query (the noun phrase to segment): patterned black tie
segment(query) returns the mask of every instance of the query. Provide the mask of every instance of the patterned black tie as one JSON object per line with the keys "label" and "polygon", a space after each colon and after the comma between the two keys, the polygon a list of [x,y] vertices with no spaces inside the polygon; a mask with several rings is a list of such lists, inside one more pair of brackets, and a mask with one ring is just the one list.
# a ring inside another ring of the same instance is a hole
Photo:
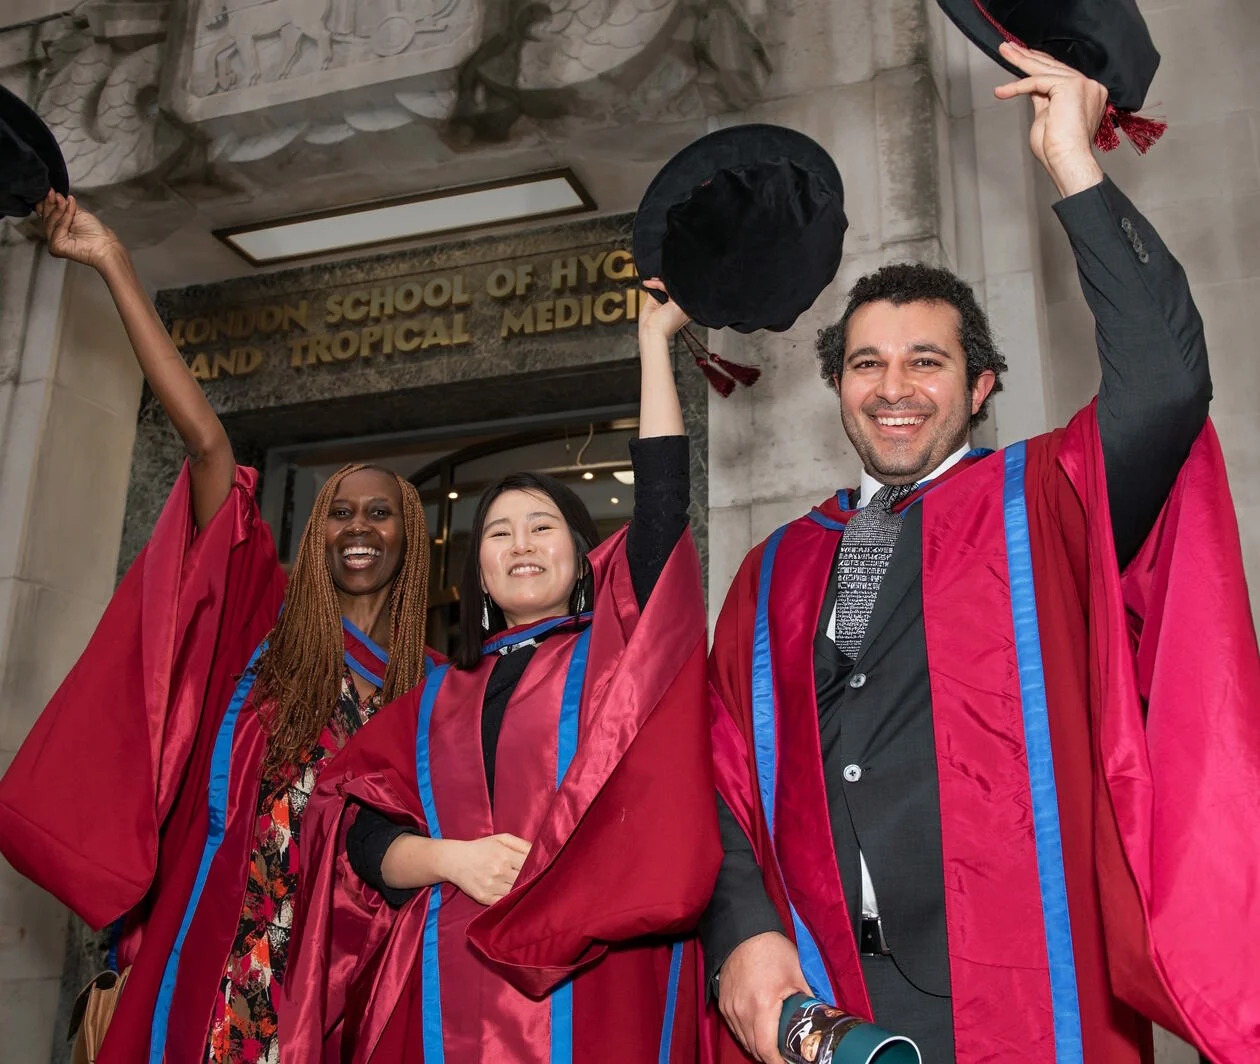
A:
{"label": "patterned black tie", "polygon": [[852,517],[846,526],[837,560],[838,595],[836,612],[835,641],[838,649],[850,659],[856,661],[862,646],[878,591],[888,567],[902,524],[901,517],[891,510],[915,490],[916,485],[883,486],[865,507]]}

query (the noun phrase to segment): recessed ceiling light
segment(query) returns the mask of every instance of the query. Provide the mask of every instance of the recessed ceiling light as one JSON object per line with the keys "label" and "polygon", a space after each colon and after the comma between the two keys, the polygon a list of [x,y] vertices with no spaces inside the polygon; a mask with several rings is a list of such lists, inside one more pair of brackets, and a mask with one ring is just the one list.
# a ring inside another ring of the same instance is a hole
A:
{"label": "recessed ceiling light", "polygon": [[582,479],[589,481],[593,480],[595,475],[593,472],[587,471],[582,474]]}
{"label": "recessed ceiling light", "polygon": [[458,491],[451,490],[453,491],[448,492],[448,499],[455,500],[459,499],[459,495]]}
{"label": "recessed ceiling light", "polygon": [[619,498],[614,496],[610,498],[610,503],[614,505],[618,505],[620,501]]}
{"label": "recessed ceiling light", "polygon": [[570,170],[557,170],[523,177],[429,192],[418,195],[215,231],[214,235],[255,266],[424,237],[474,229],[527,219],[573,214],[594,210],[596,203]]}
{"label": "recessed ceiling light", "polygon": [[634,484],[634,474],[633,470],[617,470],[612,472],[613,479],[622,484],[629,486]]}

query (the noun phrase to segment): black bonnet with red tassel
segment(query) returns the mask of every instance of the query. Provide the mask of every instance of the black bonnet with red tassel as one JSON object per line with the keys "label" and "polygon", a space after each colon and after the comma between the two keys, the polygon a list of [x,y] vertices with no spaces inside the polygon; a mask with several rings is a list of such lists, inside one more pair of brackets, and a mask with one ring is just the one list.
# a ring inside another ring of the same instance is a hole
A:
{"label": "black bonnet with red tassel", "polygon": [[[656,299],[673,298],[698,326],[749,333],[758,330],[783,331],[791,327],[833,279],[840,263],[847,222],[843,207],[843,184],[834,162],[819,144],[795,130],[762,124],[732,126],[701,138],[675,155],[654,178],[640,203],[634,225],[634,257],[640,278],[660,278],[668,294],[648,289]],[[716,392],[727,397],[739,383],[750,387],[761,371],[710,353],[690,329],[684,329],[681,338]]]}
{"label": "black bonnet with red tassel", "polygon": [[974,44],[1015,76],[1024,78],[1025,74],[1002,57],[998,49],[1004,40],[1044,52],[1106,86],[1109,94],[1108,111],[1095,137],[1096,146],[1107,152],[1120,145],[1118,130],[1125,134],[1139,154],[1144,154],[1167,129],[1163,121],[1138,115],[1161,59],[1134,0],[938,0],[939,6]]}

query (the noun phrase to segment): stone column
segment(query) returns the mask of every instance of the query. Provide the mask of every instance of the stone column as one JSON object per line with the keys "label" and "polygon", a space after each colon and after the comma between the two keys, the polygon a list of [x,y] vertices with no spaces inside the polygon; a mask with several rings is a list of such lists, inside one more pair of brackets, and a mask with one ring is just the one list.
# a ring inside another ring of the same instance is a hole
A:
{"label": "stone column", "polygon": [[[112,592],[140,388],[140,375],[106,289],[93,272],[49,258],[42,245],[14,235],[10,226],[0,247],[0,773],[7,768],[38,714],[83,649]],[[59,903],[0,860],[0,1020],[6,1060],[39,1062],[49,1060],[58,1042],[56,1021],[69,915]]]}

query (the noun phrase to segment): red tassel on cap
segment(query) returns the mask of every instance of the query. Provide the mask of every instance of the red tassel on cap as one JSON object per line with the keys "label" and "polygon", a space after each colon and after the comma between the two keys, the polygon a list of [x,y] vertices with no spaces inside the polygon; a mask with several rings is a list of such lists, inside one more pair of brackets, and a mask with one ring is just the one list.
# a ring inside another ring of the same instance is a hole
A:
{"label": "red tassel on cap", "polygon": [[1167,129],[1167,123],[1161,120],[1143,116],[1131,111],[1119,109],[1109,102],[1103,121],[1095,137],[1095,145],[1104,152],[1112,151],[1119,146],[1120,141],[1117,128],[1123,132],[1139,154],[1145,154],[1160,138]]}
{"label": "red tassel on cap", "polygon": [[1117,123],[1139,154],[1145,154],[1160,138],[1167,129],[1167,123],[1163,120],[1142,116],[1130,111],[1117,110]]}
{"label": "red tassel on cap", "polygon": [[735,381],[710,362],[710,354],[701,342],[684,326],[680,333],[697,366],[708,380],[711,386],[723,397],[728,397],[735,390]]}
{"label": "red tassel on cap", "polygon": [[747,387],[754,385],[760,378],[762,371],[758,368],[724,359],[714,353],[710,353],[709,358],[713,363],[741,384]]}
{"label": "red tassel on cap", "polygon": [[1120,142],[1111,113],[1112,105],[1108,104],[1108,109],[1094,137],[1094,145],[1103,152],[1109,152],[1114,150],[1118,147]]}
{"label": "red tassel on cap", "polygon": [[736,382],[701,356],[693,353],[696,364],[708,380],[710,385],[724,398],[730,396],[736,387]]}
{"label": "red tassel on cap", "polygon": [[724,397],[728,397],[734,390],[736,381],[746,386],[752,386],[760,377],[761,371],[757,368],[726,360],[709,351],[688,327],[684,326],[680,334],[694,360],[716,391]]}

